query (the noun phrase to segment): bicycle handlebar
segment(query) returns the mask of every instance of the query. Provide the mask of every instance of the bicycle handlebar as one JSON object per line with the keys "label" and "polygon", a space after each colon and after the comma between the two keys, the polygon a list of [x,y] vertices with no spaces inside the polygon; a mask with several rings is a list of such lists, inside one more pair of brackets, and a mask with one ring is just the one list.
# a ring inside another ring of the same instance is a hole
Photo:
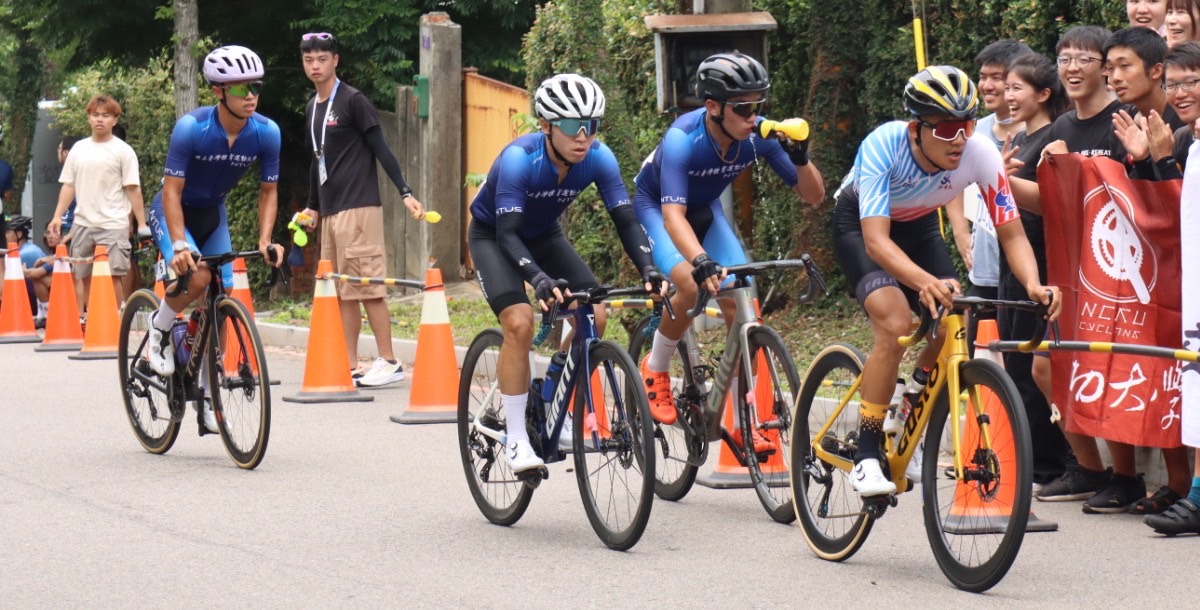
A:
{"label": "bicycle handlebar", "polygon": [[[789,259],[755,262],[725,267],[725,271],[729,274],[737,276],[740,285],[742,278],[751,277],[765,272],[786,269],[804,268],[807,272],[808,284],[806,291],[798,298],[798,303],[804,304],[814,301],[817,297],[828,293],[826,284],[819,270],[810,255],[805,253],[798,259]],[[704,313],[708,303],[714,295],[701,285],[698,288],[696,304],[687,313],[688,318],[694,318]]]}
{"label": "bicycle handlebar", "polygon": [[[1027,300],[1008,300],[961,296],[953,298],[954,312],[969,310],[977,312],[1006,308],[1032,312],[1038,314],[1038,324],[1029,340],[1021,344],[1021,348],[1030,352],[1040,344],[1045,333],[1047,322],[1045,316],[1049,306]],[[931,311],[922,304],[920,309],[921,317],[917,330],[913,334],[899,339],[900,344],[905,347],[910,347],[920,341],[926,334],[930,334],[932,340],[937,340],[937,325]],[[939,305],[937,320],[940,320],[945,312],[944,306]],[[1055,335],[1057,335],[1057,322],[1055,322]]]}
{"label": "bicycle handlebar", "polygon": [[[199,255],[194,252],[189,252],[197,264],[204,263],[212,267],[219,267],[236,259],[262,257],[262,253],[257,250],[252,251],[232,252],[216,255]],[[165,296],[173,298],[185,293],[189,284],[193,271],[190,269],[182,275],[178,277],[173,288],[165,292]],[[282,265],[278,267],[271,266],[271,273],[264,286],[271,288],[282,278],[286,285],[288,281],[286,268]],[[267,252],[271,255],[271,263],[277,262],[277,255],[274,249],[268,248]]]}
{"label": "bicycle handlebar", "polygon": [[[610,299],[619,298],[653,296],[643,287],[616,288],[607,285],[597,286],[581,290],[577,292],[568,290],[566,280],[559,279],[555,284],[564,294],[564,299],[561,303],[557,301],[552,302],[548,310],[542,312],[542,318],[537,335],[533,339],[533,345],[539,345],[544,342],[552,330],[555,323],[560,316],[559,311],[565,311],[567,306],[574,302],[582,306],[598,304]],[[673,318],[674,314],[668,302],[667,307]]]}

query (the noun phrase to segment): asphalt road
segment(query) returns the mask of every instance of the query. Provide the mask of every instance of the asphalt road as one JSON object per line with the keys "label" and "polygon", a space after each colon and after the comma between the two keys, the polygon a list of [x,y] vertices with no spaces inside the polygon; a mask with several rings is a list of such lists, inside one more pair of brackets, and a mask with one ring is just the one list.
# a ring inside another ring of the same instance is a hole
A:
{"label": "asphalt road", "polygon": [[271,375],[284,381],[274,388],[274,420],[266,459],[255,472],[236,469],[216,436],[198,438],[191,422],[167,456],[149,455],[136,443],[123,410],[115,361],[73,362],[60,353],[35,353],[31,345],[0,345],[0,543],[0,606],[7,607],[399,607],[644,607],[648,606],[753,607],[848,606],[921,603],[937,607],[1067,607],[1128,604],[1145,607],[1186,605],[1200,569],[1200,538],[1159,539],[1134,516],[1083,515],[1077,503],[1035,504],[1038,516],[1061,523],[1060,532],[1028,535],[1016,564],[1002,583],[984,596],[958,592],[943,578],[926,543],[917,495],[908,495],[877,524],[864,548],[845,564],[822,562],[809,551],[797,527],[775,524],[765,515],[752,491],[696,488],[681,503],[656,502],[647,531],[638,545],[625,554],[606,549],[588,526],[572,472],[556,463],[524,518],[510,529],[491,525],[478,513],[465,484],[453,425],[406,426],[389,422],[406,404],[409,381],[375,392],[373,403],[298,405],[278,399],[297,390],[304,363],[301,354],[271,351]]}

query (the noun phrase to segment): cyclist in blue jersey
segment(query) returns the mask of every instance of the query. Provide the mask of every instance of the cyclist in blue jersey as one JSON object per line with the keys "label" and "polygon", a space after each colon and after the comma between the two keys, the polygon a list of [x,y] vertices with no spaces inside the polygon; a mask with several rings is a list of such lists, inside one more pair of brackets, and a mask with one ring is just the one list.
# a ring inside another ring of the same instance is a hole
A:
{"label": "cyclist in blue jersey", "polygon": [[[504,337],[497,366],[500,393],[507,424],[506,455],[514,473],[543,467],[529,440],[524,419],[530,378],[528,355],[533,338],[534,314],[525,291],[525,283],[532,285],[542,311],[565,296],[555,284],[561,278],[572,288],[585,289],[599,285],[595,277],[564,235],[557,220],[569,204],[588,186],[595,184],[617,229],[627,255],[633,260],[649,290],[660,288],[663,280],[654,269],[649,246],[634,213],[614,155],[606,145],[594,139],[605,111],[605,96],[592,79],[575,74],[560,74],[543,81],[534,95],[540,131],[517,138],[500,153],[471,206],[470,251],[484,295],[501,324]],[[605,318],[603,305],[595,307],[597,331],[603,332]]]}
{"label": "cyclist in blue jersey", "polygon": [[[768,71],[756,59],[736,51],[714,55],[701,62],[697,72],[697,96],[705,101],[703,107],[682,115],[673,123],[636,178],[635,209],[650,242],[656,268],[670,277],[677,290],[671,302],[678,312],[695,304],[699,284],[715,295],[724,276],[723,267],[747,262],[746,256],[723,211],[719,197],[724,189],[761,156],[778,176],[803,200],[815,206],[823,200],[825,191],[821,175],[808,157],[807,140],[795,143],[781,135],[779,140],[761,137],[757,129],[769,87]],[[668,369],[671,357],[689,322],[684,315],[672,320],[664,316],[654,337],[651,350],[640,364],[654,419],[669,425],[678,417],[671,396]],[[765,450],[768,440],[757,437],[755,443]],[[726,320],[733,320],[732,312],[727,312]]]}
{"label": "cyclist in blue jersey", "polygon": [[[863,370],[858,447],[852,485],[864,497],[895,493],[895,484],[884,476],[878,459],[882,428],[904,350],[897,340],[909,333],[918,301],[936,313],[938,306],[952,307],[952,296],[961,292],[957,275],[941,236],[937,211],[972,183],[979,185],[1007,260],[1031,299],[1050,305],[1049,319],[1057,318],[1061,304],[1058,288],[1041,285],[1037,265],[1008,184],[1002,156],[991,143],[972,137],[978,104],[976,86],[964,72],[949,65],[925,68],[909,80],[904,91],[904,105],[912,117],[909,121],[893,121],[876,128],[862,143],[853,166],[836,194],[832,226],[835,256],[855,294],[869,316],[875,340]],[[917,358],[918,367],[932,367],[943,336],[937,344],[927,344]],[[905,475],[919,482],[920,449]]]}
{"label": "cyclist in blue jersey", "polygon": [[[223,254],[232,250],[224,198],[254,162],[259,163],[260,185],[258,212],[260,226],[258,248],[276,267],[283,258],[282,246],[270,242],[276,216],[279,167],[280,131],[275,122],[256,113],[265,67],[256,53],[242,46],[226,46],[215,49],[204,60],[203,73],[219,103],[192,111],[177,120],[169,145],[161,191],[152,201],[149,223],[163,258],[177,275],[193,271],[188,291],[180,296],[164,298],[153,320],[149,349],[151,367],[162,377],[174,373],[175,360],[169,332],[177,313],[201,295],[209,283],[211,271],[204,266],[197,267],[191,252],[207,255]],[[220,269],[226,289],[233,287],[231,264]],[[205,412],[205,423],[211,433],[217,430],[210,406]],[[275,251],[273,260],[268,254],[268,249]],[[208,376],[201,374],[202,386]]]}

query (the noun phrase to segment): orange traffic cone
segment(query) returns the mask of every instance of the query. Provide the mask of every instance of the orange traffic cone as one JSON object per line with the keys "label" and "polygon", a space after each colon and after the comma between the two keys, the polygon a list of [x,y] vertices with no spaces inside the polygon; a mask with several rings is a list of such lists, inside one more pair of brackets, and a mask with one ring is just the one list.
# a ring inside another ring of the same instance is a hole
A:
{"label": "orange traffic cone", "polygon": [[30,343],[42,341],[34,327],[30,302],[26,295],[28,293],[22,265],[19,255],[19,249],[16,243],[10,242],[6,254],[6,263],[4,277],[4,291],[7,296],[0,304],[0,343]]}
{"label": "orange traffic cone", "polygon": [[420,327],[418,333],[416,356],[412,372],[413,378],[407,410],[390,418],[394,422],[403,424],[448,423],[457,421],[457,408],[459,376],[455,350],[440,269],[431,268],[426,270],[426,282]]}
{"label": "orange traffic cone", "polygon": [[82,348],[83,334],[79,322],[79,313],[74,288],[74,281],[69,263],[65,259],[67,255],[67,247],[60,243],[56,249],[45,335],[42,343],[34,351],[78,351]]}
{"label": "orange traffic cone", "polygon": [[[1016,483],[1013,476],[1002,477],[998,488],[990,494],[981,494],[977,483],[958,482],[955,492],[954,503],[942,526],[947,533],[962,535],[1003,532],[1015,501]],[[995,395],[985,388],[978,388],[979,399],[984,405],[983,413],[988,417],[991,442],[999,463],[998,467],[1001,473],[1014,472],[1017,467],[1010,422]],[[975,357],[993,360],[1003,366],[999,353],[986,349],[989,343],[999,339],[995,320],[980,320],[975,343]],[[1059,528],[1057,523],[1041,520],[1034,515],[1031,508],[1026,532],[1055,531]],[[980,440],[978,426],[967,424],[963,432],[962,445],[969,454]],[[972,419],[978,411],[978,405],[968,401],[967,418]]]}
{"label": "orange traffic cone", "polygon": [[[746,488],[752,486],[748,467],[741,465],[727,443],[721,442],[717,465],[712,472],[698,477],[696,483],[715,489]],[[765,355],[760,351],[756,358],[755,392],[746,397],[758,411],[760,421],[766,421],[774,418],[772,411],[774,395]],[[762,433],[776,445],[776,450],[760,468],[764,475],[770,475],[770,480],[782,483],[787,483],[787,469],[782,459],[782,451],[779,445],[777,431],[769,430]],[[731,388],[726,400],[724,426],[731,436],[740,436],[742,432],[735,419],[735,407],[732,398],[738,388]]]}
{"label": "orange traffic cone", "polygon": [[7,296],[0,305],[0,343],[30,343],[42,341],[34,327],[30,302],[26,296],[28,292],[19,253],[18,244],[9,241],[6,256],[6,263],[4,277],[4,291]]}
{"label": "orange traffic cone", "polygon": [[320,260],[317,270],[309,336],[307,347],[304,379],[300,392],[291,396],[284,396],[283,401],[303,403],[352,402],[374,401],[374,397],[362,394],[356,389],[350,373],[348,353],[343,333],[339,304],[333,279],[327,277],[332,271],[332,261]]}
{"label": "orange traffic cone", "polygon": [[[245,306],[251,318],[256,317],[244,259],[238,258],[233,261],[233,286],[230,295]],[[240,354],[236,350],[226,349],[224,357],[224,367],[227,373],[231,375],[235,373],[238,367]],[[225,345],[233,345],[232,339],[233,327],[232,322],[227,321],[224,329]],[[249,353],[248,360],[252,371],[257,375],[258,371],[257,354]],[[280,385],[281,381],[273,378],[270,385]]]}
{"label": "orange traffic cone", "polygon": [[69,355],[68,358],[79,360],[114,359],[118,357],[120,319],[117,311],[114,287],[108,260],[107,247],[98,244],[94,252],[90,292],[87,303],[88,314],[82,349],[78,353]]}

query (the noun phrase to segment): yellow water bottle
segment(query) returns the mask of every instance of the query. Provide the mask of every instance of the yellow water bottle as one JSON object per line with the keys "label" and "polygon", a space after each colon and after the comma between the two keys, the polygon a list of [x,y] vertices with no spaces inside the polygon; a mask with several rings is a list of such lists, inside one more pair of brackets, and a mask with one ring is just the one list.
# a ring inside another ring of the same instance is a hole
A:
{"label": "yellow water bottle", "polygon": [[791,118],[783,121],[763,120],[759,125],[759,131],[761,136],[765,138],[771,137],[774,133],[781,133],[796,143],[806,140],[809,135],[809,125],[803,118]]}

